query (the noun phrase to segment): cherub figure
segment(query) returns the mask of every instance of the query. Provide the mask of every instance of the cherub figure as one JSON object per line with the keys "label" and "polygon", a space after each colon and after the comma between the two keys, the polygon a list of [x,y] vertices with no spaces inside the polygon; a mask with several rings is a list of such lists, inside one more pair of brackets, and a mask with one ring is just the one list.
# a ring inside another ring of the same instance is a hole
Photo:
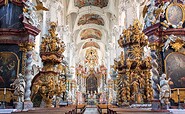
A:
{"label": "cherub figure", "polygon": [[162,49],[163,52],[168,49],[171,42],[171,41],[174,42],[175,42],[175,40],[177,37],[178,36],[174,36],[173,34],[168,37],[167,35],[167,39]]}

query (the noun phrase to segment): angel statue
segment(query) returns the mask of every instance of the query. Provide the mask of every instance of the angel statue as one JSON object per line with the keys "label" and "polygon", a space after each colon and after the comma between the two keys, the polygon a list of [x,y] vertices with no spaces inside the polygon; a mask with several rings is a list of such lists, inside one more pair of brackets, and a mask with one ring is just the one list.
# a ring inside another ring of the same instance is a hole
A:
{"label": "angel statue", "polygon": [[173,34],[169,36],[166,41],[162,49],[163,52],[168,49],[171,42],[171,41],[174,42],[176,41],[174,40],[178,37],[176,36],[174,36]]}
{"label": "angel statue", "polygon": [[166,76],[167,75],[163,73],[160,78],[160,85],[157,85],[159,90],[160,90],[160,98],[159,98],[162,104],[168,105],[169,104],[170,92],[170,88],[169,84],[168,84],[171,78],[170,77],[167,81]]}
{"label": "angel statue", "polygon": [[10,86],[14,88],[15,90],[14,91],[14,95],[17,96],[18,96],[18,102],[24,102],[24,98],[25,88],[25,81],[24,76],[20,73],[21,74],[17,75],[17,78],[15,80]]}

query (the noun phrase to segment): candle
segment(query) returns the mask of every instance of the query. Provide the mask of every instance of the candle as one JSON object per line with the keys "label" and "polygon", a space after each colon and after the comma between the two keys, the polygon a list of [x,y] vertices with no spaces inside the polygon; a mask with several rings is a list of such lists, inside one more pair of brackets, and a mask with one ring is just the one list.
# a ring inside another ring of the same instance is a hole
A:
{"label": "candle", "polygon": [[6,88],[4,88],[4,94],[6,94]]}
{"label": "candle", "polygon": [[177,89],[177,92],[179,96],[179,89]]}

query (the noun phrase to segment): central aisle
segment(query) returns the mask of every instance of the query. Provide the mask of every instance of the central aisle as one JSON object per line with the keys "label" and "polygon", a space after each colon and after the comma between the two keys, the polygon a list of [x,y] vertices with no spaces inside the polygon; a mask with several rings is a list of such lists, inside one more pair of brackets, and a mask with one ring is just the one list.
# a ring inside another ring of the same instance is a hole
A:
{"label": "central aisle", "polygon": [[84,113],[85,114],[99,114],[97,108],[86,108],[86,109]]}

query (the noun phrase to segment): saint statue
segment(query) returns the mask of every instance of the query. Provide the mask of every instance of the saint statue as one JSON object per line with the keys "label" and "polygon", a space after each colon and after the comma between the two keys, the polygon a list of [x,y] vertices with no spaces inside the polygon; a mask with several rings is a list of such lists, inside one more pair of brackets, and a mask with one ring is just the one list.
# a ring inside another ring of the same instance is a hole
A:
{"label": "saint statue", "polygon": [[170,87],[168,83],[169,83],[170,79],[170,77],[167,81],[166,76],[166,74],[162,74],[162,76],[160,78],[160,87],[158,84],[158,87],[160,91],[160,99],[162,104],[168,105],[169,104],[170,92]]}
{"label": "saint statue", "polygon": [[12,86],[15,90],[14,91],[14,95],[17,96],[18,96],[18,102],[24,102],[24,98],[25,88],[25,81],[24,76],[20,73],[21,74],[17,75],[17,77],[14,82],[9,86]]}

